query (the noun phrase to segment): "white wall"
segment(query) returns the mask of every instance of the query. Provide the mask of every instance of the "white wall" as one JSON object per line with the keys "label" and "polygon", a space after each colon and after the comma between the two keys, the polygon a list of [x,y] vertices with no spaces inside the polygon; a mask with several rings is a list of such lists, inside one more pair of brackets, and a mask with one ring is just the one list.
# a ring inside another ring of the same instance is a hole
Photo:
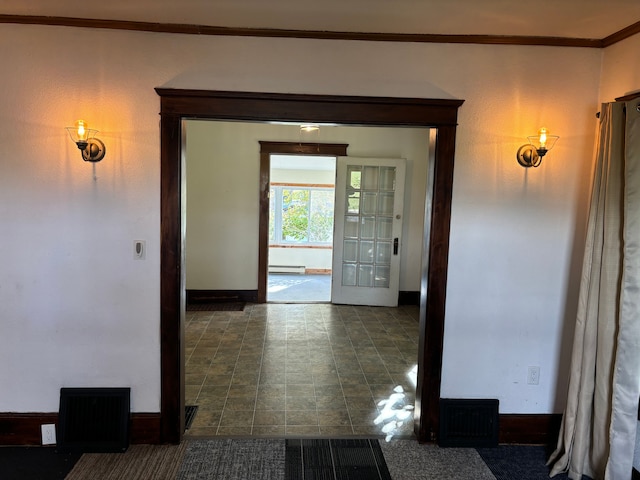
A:
{"label": "white wall", "polygon": [[[312,184],[316,185],[329,186],[333,187],[335,183],[335,169],[325,170],[321,170],[281,168],[273,168],[272,166],[270,179],[272,183]],[[305,157],[311,161],[312,161],[313,157]],[[328,128],[340,128],[338,127],[325,127]]]}
{"label": "white wall", "polygon": [[[159,195],[159,102],[154,86],[248,91],[466,99],[460,110],[454,185],[443,376],[443,395],[499,397],[502,412],[543,413],[562,410],[569,351],[593,144],[594,114],[597,109],[601,51],[592,49],[477,45],[452,45],[195,36],[2,24],[0,28],[0,56],[3,60],[0,100],[0,253],[3,263],[0,273],[0,386],[0,411],[57,411],[59,386],[131,385],[134,411],[158,411],[160,386],[159,335]],[[99,129],[108,149],[106,158],[95,166],[83,163],[63,127],[82,117]],[[516,164],[515,151],[542,123],[562,137],[539,169],[526,170]],[[527,365],[541,366],[540,386],[525,386]],[[147,260],[133,261],[134,239],[147,241]]]}
{"label": "white wall", "polygon": [[640,90],[640,61],[638,61],[638,53],[640,50],[640,33],[607,48],[604,51],[602,66],[600,97],[600,102],[612,102],[616,98]]}
{"label": "white wall", "polygon": [[[253,290],[257,288],[258,256],[258,241],[259,141],[301,142],[300,132],[297,126],[236,122],[199,121],[189,120],[187,127],[187,289]],[[347,152],[349,156],[362,157],[405,158],[407,162],[407,180],[405,184],[405,221],[403,225],[403,254],[400,267],[400,290],[420,291],[420,266],[427,167],[429,128],[333,127],[320,128],[317,141],[324,143],[344,143],[349,145]],[[330,261],[327,267],[317,266],[312,268],[331,268],[331,253],[324,252]],[[300,257],[300,265],[305,265],[304,258]]]}

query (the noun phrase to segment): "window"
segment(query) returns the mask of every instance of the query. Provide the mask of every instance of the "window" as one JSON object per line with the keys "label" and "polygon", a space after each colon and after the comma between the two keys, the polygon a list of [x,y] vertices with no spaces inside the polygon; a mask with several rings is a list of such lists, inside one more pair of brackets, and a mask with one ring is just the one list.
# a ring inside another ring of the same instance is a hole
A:
{"label": "window", "polygon": [[331,245],[333,238],[334,188],[292,186],[283,185],[270,187],[269,240],[271,244],[326,245]]}

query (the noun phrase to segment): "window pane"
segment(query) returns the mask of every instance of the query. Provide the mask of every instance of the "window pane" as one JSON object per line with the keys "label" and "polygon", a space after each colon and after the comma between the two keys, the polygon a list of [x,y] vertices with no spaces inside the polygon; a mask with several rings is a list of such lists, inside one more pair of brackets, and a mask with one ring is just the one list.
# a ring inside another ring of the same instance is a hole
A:
{"label": "window pane", "polygon": [[369,265],[360,265],[358,271],[359,272],[358,277],[358,286],[363,287],[373,287],[374,285],[373,266]]}
{"label": "window pane", "polygon": [[375,269],[375,284],[374,282],[375,287],[381,287],[388,288],[390,284],[390,267],[386,266],[376,266]]}
{"label": "window pane", "polygon": [[310,223],[310,232],[309,241],[314,242],[328,243],[332,241],[333,229],[334,197],[333,191],[327,190],[311,190]]}
{"label": "window pane", "polygon": [[356,286],[356,264],[344,264],[343,266],[342,285],[347,286]]}
{"label": "window pane", "polygon": [[392,218],[378,217],[377,228],[377,234],[379,239],[387,240],[391,239],[392,233]]}
{"label": "window pane", "polygon": [[363,193],[362,210],[362,214],[372,215],[376,213],[377,193],[365,192],[367,193]]}
{"label": "window pane", "polygon": [[385,190],[390,191],[394,190],[395,184],[395,167],[381,167],[380,174],[380,190]]}
{"label": "window pane", "polygon": [[361,188],[361,171],[360,171],[362,167],[358,166],[347,166],[347,182],[348,188],[355,189],[357,190]]}
{"label": "window pane", "polygon": [[380,195],[378,202],[378,213],[386,215],[392,215],[394,206],[394,197],[392,193],[386,193]]}
{"label": "window pane", "polygon": [[378,241],[376,245],[376,264],[390,264],[391,260],[391,253],[392,249],[391,246],[391,242],[386,242]]}
{"label": "window pane", "polygon": [[373,239],[375,230],[375,217],[362,217],[361,221],[362,225],[361,232],[361,238],[366,239]]}
{"label": "window pane", "polygon": [[345,240],[343,250],[343,262],[357,262],[358,258],[357,256],[358,248],[358,240]]}
{"label": "window pane", "polygon": [[365,263],[373,263],[374,257],[374,241],[360,241],[360,250],[359,261]]}
{"label": "window pane", "polygon": [[344,238],[357,238],[359,233],[359,216],[345,216],[344,233]]}
{"label": "window pane", "polygon": [[378,166],[365,166],[363,173],[363,189],[370,190],[378,190]]}
{"label": "window pane", "polygon": [[347,198],[347,214],[359,214],[360,208],[360,192],[349,192]]}
{"label": "window pane", "polygon": [[291,189],[282,189],[282,237],[284,241],[299,242],[304,242],[308,241],[309,220],[309,190]]}

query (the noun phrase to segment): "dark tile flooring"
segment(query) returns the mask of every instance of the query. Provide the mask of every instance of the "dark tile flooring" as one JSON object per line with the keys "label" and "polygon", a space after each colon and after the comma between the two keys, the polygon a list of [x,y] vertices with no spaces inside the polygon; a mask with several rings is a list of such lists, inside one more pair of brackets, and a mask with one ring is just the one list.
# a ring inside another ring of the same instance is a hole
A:
{"label": "dark tile flooring", "polygon": [[418,307],[380,307],[340,306],[328,304],[262,304],[247,306],[243,312],[186,312],[186,403],[200,408],[187,435],[200,436],[272,436],[329,435],[333,436],[366,435],[411,436],[413,429],[413,407],[415,395],[415,371],[418,341]]}

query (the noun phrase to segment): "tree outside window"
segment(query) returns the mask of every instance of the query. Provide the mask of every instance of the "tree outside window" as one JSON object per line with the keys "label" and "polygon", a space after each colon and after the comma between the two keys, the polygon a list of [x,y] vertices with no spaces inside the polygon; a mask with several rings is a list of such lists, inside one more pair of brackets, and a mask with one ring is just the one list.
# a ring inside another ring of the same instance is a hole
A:
{"label": "tree outside window", "polygon": [[321,245],[331,244],[333,235],[334,190],[330,188],[274,186],[270,191],[269,237],[272,244],[298,244]]}

